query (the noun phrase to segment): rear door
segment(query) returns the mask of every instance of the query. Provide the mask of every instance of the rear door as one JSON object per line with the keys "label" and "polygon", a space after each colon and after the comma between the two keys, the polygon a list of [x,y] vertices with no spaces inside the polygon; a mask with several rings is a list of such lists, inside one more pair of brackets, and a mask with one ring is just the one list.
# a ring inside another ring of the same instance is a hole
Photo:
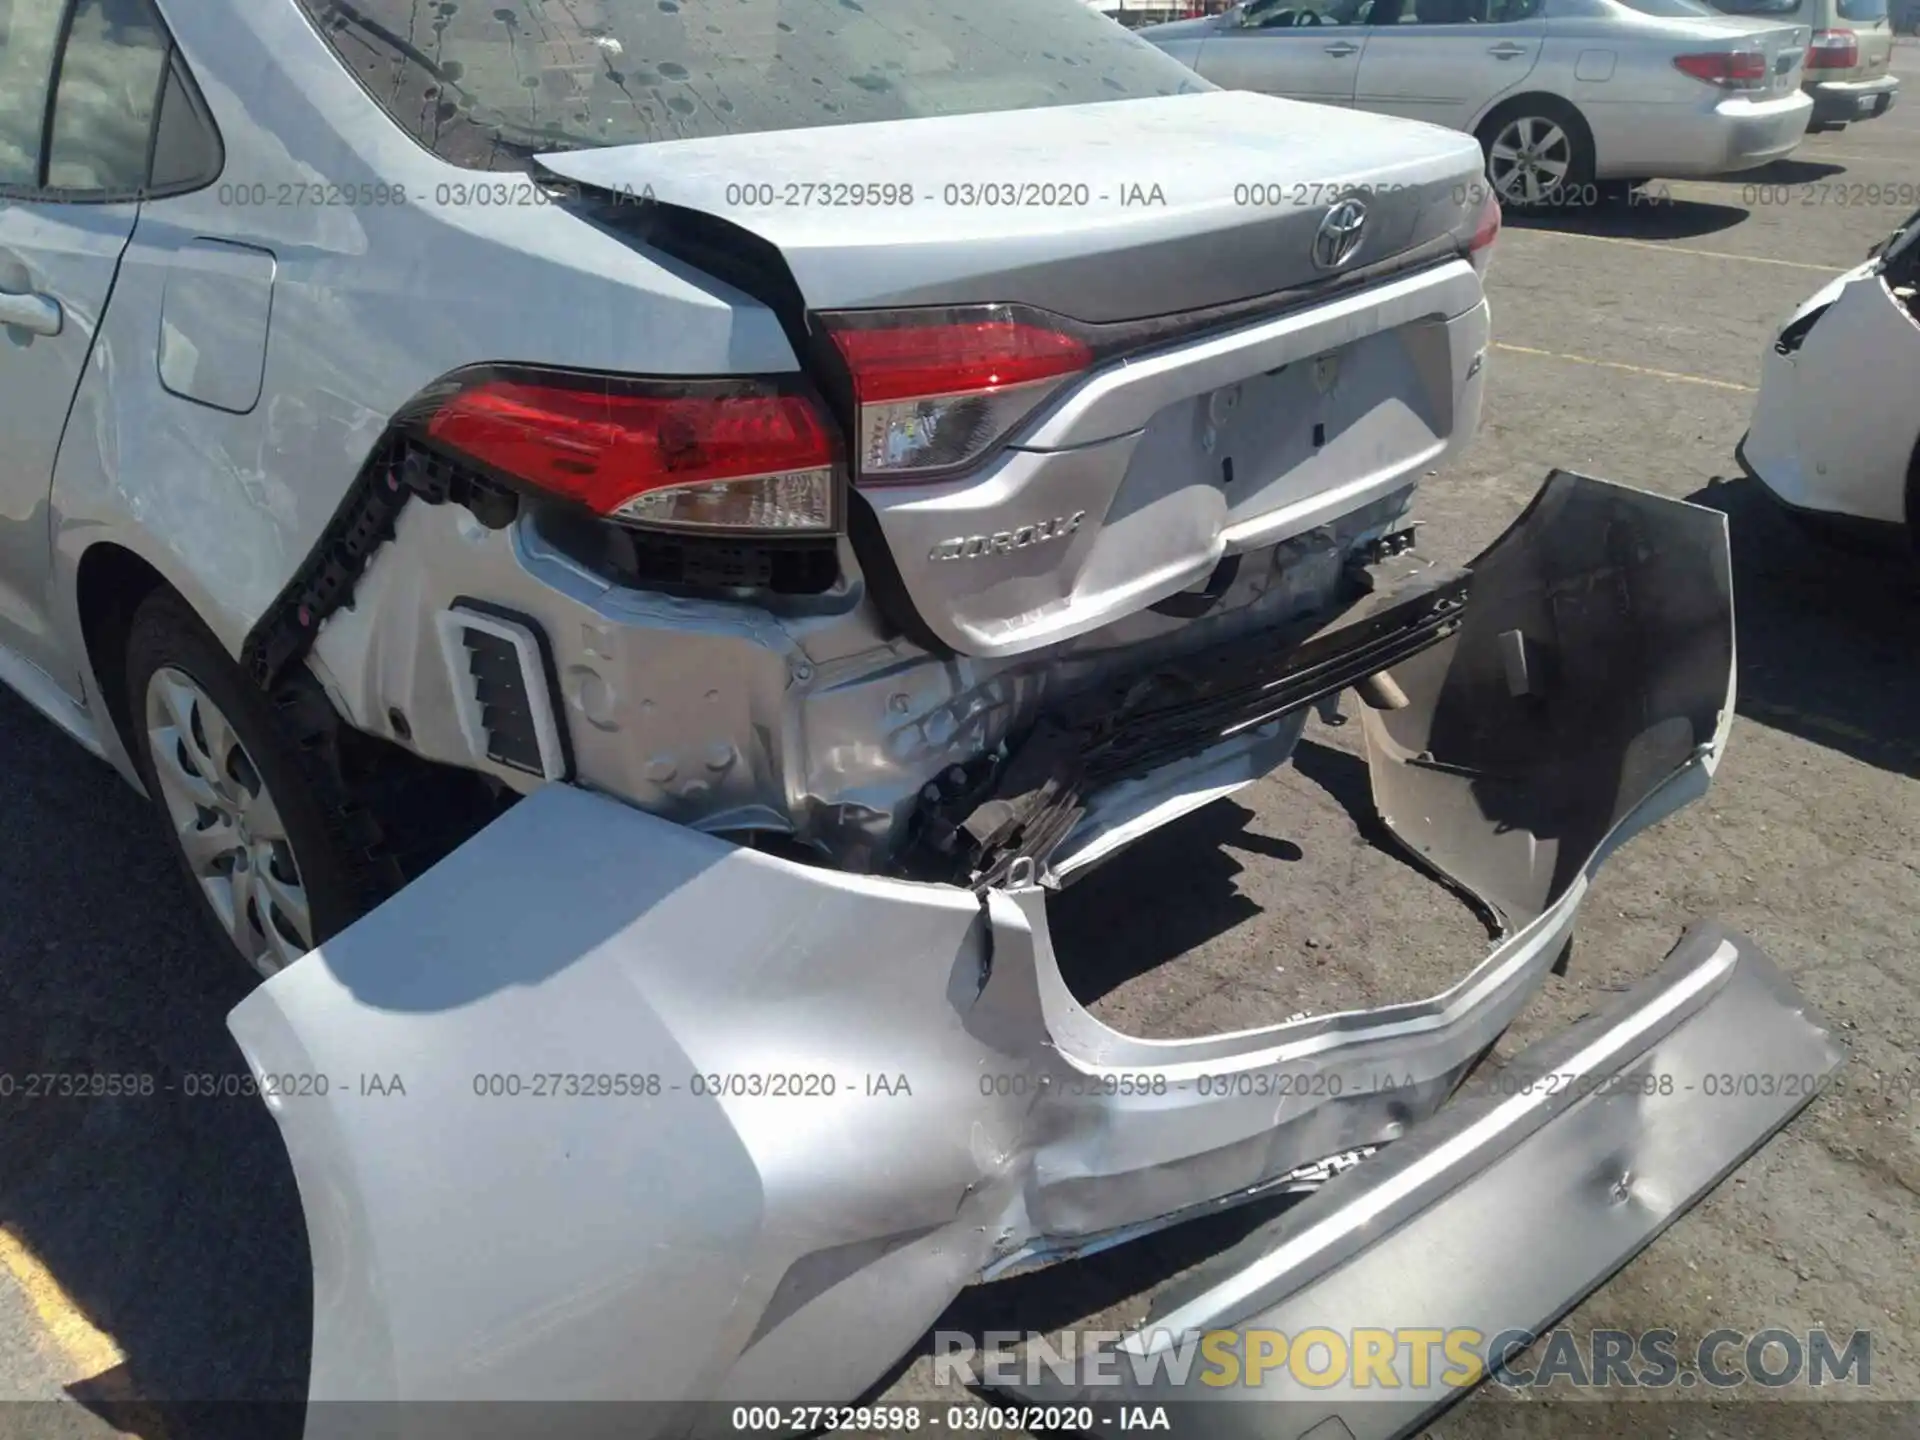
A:
{"label": "rear door", "polygon": [[[167,62],[168,41],[146,0],[0,0],[0,437],[0,643],[73,688],[78,677],[61,672],[47,625],[45,589],[50,561],[49,499],[53,471],[69,409],[138,213],[138,196],[146,182],[152,123]],[[62,18],[70,13],[62,48]]]}
{"label": "rear door", "polygon": [[1367,34],[1366,23],[1377,0],[1255,0],[1229,17],[1208,37],[1200,53],[1198,69],[1205,78],[1225,88],[1251,90],[1292,99],[1332,105],[1351,106]]}
{"label": "rear door", "polygon": [[1381,0],[1361,59],[1354,103],[1361,109],[1426,121],[1465,131],[1497,97],[1516,88],[1536,66],[1545,37],[1544,0]]}

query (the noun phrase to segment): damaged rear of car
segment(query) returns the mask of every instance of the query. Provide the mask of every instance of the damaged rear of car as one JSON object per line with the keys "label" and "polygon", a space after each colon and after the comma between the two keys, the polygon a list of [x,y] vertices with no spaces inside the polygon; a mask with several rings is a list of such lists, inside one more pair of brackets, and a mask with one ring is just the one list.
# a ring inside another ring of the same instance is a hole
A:
{"label": "damaged rear of car", "polygon": [[[1358,1321],[1395,1313],[1408,1277],[1488,1335],[1544,1325],[1630,1256],[1814,1095],[1838,1057],[1799,996],[1750,941],[1705,930],[1605,1017],[1522,1058],[1510,1105],[1454,1097],[1567,951],[1589,883],[1612,849],[1706,789],[1733,714],[1733,636],[1726,523],[1719,513],[1556,472],[1525,515],[1467,570],[1381,586],[1339,620],[1252,631],[1160,663],[1133,684],[1075,694],[918,797],[901,857],[883,875],[709,834],[571,784],[545,785],[387,903],[260,988],[229,1020],[284,1135],[306,1211],[316,1280],[309,1436],[516,1434],[527,1411],[385,1401],[646,1402],[548,1413],[563,1433],[722,1434],[733,1404],[849,1402],[875,1384],[966,1285],[1094,1252],[1263,1195],[1318,1194],[1155,1306],[1156,1332],[1293,1319],[1335,1302]],[[1168,816],[1239,787],[1292,739],[1311,700],[1358,682],[1375,803],[1395,843],[1488,915],[1496,938],[1482,959],[1437,995],[1173,1040],[1127,1034],[1094,1016],[1066,979],[1048,927],[1049,895]],[[1236,1410],[1233,1434],[1303,1436],[1335,1412],[1354,1434],[1400,1434],[1459,1392],[1317,1397]],[[1652,1082],[1759,1057],[1806,1078],[1804,1088],[1731,1107]],[[1526,1285],[1502,1285],[1480,1200],[1543,1236]],[[1182,1398],[1179,1389],[1111,1389],[1043,1389],[1045,1402]],[[1580,1215],[1584,1243],[1557,1246],[1547,1215]],[[1354,1256],[1374,1278],[1326,1289]],[[1439,1203],[1460,1182],[1478,1200]],[[1476,1258],[1436,1270],[1433,1253]]]}
{"label": "damaged rear of car", "polygon": [[[1549,1069],[1578,1071],[1577,1099],[1612,1096],[1600,1130],[1580,1105],[1533,1106],[1484,1142],[1485,1114],[1433,1119],[1563,955],[1592,875],[1614,846],[1704,790],[1732,716],[1733,646],[1726,525],[1719,513],[1558,472],[1526,513],[1465,574],[1283,650],[1295,666],[1237,645],[1223,671],[1196,663],[1156,706],[1047,728],[1047,796],[1097,814],[1101,791],[1078,785],[1112,745],[1233,732],[1390,658],[1390,707],[1364,711],[1374,798],[1396,841],[1486,908],[1498,939],[1442,994],[1181,1040],[1141,1040],[1096,1020],[1064,981],[1046,923],[1049,889],[1075,877],[1077,824],[1048,817],[1004,873],[932,881],[866,876],[764,853],[565,785],[544,787],[374,914],[264,986],[234,1012],[231,1027],[259,1076],[405,1073],[406,1098],[372,1104],[362,1093],[272,1094],[308,1213],[316,1276],[315,1399],[837,1401],[859,1395],[968,1283],[1104,1247],[1230,1203],[1322,1186],[1337,1229],[1385,1236],[1368,1215],[1460,1143],[1423,1142],[1427,1122],[1475,1136],[1465,1171],[1494,1166],[1513,1141],[1544,1134],[1521,1172],[1547,1188],[1627,1185],[1646,1164],[1656,1205],[1563,1250],[1525,1289],[1469,1289],[1474,1316],[1530,1325],[1566,1307],[1809,1099],[1836,1058],[1796,995],[1751,943],[1701,939],[1596,1033],[1557,1044]],[[1806,1064],[1806,1093],[1727,1111],[1636,1082],[1650,1045],[1675,1074],[1722,1058],[1732,1035],[1757,1035],[1770,1057]],[[1212,1325],[1243,1319],[1299,1274],[1262,1254],[1232,1257]],[[667,1406],[624,1417],[664,1435],[708,1412]],[[446,1411],[380,1411],[393,1434],[428,1434]],[[1409,1137],[1409,1166],[1388,1176],[1366,1157]]]}

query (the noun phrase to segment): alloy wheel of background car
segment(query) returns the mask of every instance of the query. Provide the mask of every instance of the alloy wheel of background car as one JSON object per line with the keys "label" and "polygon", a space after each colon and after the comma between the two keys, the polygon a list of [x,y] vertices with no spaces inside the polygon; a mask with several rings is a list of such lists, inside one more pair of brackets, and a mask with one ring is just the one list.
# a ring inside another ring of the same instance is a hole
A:
{"label": "alloy wheel of background car", "polygon": [[1578,183],[1578,141],[1557,121],[1541,114],[1520,114],[1510,119],[1496,131],[1488,148],[1488,177],[1502,204],[1521,209],[1554,203],[1564,192]]}
{"label": "alloy wheel of background car", "polygon": [[172,822],[176,841],[206,900],[234,946],[261,974],[272,975],[312,948],[313,916],[295,852],[277,802],[229,719],[189,674],[171,666],[156,670],[149,680],[145,704],[145,733],[159,799]]}

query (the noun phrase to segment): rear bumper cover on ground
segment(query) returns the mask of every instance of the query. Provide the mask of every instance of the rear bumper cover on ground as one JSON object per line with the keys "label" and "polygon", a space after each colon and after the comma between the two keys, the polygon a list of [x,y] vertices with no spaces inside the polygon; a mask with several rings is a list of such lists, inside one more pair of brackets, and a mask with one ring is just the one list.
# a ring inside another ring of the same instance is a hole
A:
{"label": "rear bumper cover on ground", "polygon": [[[1752,941],[1707,923],[1691,930],[1662,967],[1609,1009],[1528,1050],[1510,1066],[1382,1154],[1349,1171],[1159,1297],[1146,1324],[1110,1354],[1023,1389],[1030,1400],[1088,1406],[1110,1422],[1123,1404],[1168,1403],[1191,1435],[1252,1440],[1377,1440],[1411,1434],[1466,1391],[1470,1352],[1483,1370],[1514,1353],[1497,1338],[1539,1334],[1640,1250],[1817,1095],[1841,1057],[1796,990]],[[1351,1371],[1306,1386],[1282,1357],[1247,1385],[1174,1384],[1153,1362],[1182,1338],[1230,1328],[1240,1333],[1226,1354],[1254,1355],[1248,1332],[1263,1331],[1266,1355],[1309,1330],[1344,1337],[1366,1330],[1478,1335],[1482,1342],[1424,1370],[1427,1383],[1413,1383],[1403,1362],[1390,1388],[1374,1373],[1355,1385]]]}
{"label": "rear bumper cover on ground", "polygon": [[[1615,845],[1703,791],[1732,717],[1733,636],[1726,526],[1720,513],[1556,471],[1524,516],[1477,563],[1458,630],[1392,670],[1408,707],[1365,714],[1376,804],[1395,837],[1426,865],[1475,895],[1502,931],[1490,954],[1448,990],[1427,1000],[1185,1040],[1141,1040],[1107,1028],[1073,998],[1053,957],[1042,888],[970,889],[849,875],[774,859],[563,785],[541,789],[400,895],[247,998],[229,1021],[281,1124],[307,1214],[315,1269],[314,1400],[845,1400],[871,1385],[967,1283],[1013,1266],[1082,1252],[1286,1184],[1330,1158],[1416,1134],[1525,1004],[1564,948],[1591,876]],[[439,1411],[397,1406],[380,1421],[392,1435],[425,1434]]]}

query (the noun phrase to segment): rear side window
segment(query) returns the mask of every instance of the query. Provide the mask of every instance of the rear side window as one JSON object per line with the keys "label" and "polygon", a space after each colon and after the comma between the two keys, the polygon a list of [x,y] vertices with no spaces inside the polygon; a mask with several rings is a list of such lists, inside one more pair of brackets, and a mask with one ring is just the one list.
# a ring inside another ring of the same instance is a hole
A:
{"label": "rear side window", "polygon": [[533,153],[885,120],[1046,107],[1211,88],[1180,64],[1077,0],[300,0],[318,29],[378,103],[407,131],[450,162],[477,168],[512,169]]}
{"label": "rear side window", "polygon": [[1713,7],[1721,12],[1735,15],[1784,16],[1796,14],[1806,0],[1712,0]]}
{"label": "rear side window", "polygon": [[0,0],[0,187],[37,188],[47,99],[64,8],[59,0]]}
{"label": "rear side window", "polygon": [[59,73],[48,156],[47,186],[54,190],[129,194],[146,186],[153,124],[168,63],[169,44],[147,0],[77,0]]}

